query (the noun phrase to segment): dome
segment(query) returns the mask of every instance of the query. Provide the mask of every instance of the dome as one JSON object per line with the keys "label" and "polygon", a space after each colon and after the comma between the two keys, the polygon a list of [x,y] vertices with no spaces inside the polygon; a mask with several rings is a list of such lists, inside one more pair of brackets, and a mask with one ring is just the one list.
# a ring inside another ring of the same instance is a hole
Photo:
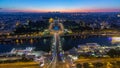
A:
{"label": "dome", "polygon": [[51,17],[49,20],[49,23],[53,23],[54,21],[53,17],[52,19]]}

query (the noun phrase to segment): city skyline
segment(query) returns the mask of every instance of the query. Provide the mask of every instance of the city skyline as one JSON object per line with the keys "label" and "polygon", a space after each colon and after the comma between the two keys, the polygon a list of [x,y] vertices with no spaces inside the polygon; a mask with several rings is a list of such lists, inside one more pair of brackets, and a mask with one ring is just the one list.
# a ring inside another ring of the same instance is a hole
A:
{"label": "city skyline", "polygon": [[8,68],[6,67],[13,68],[65,68],[116,68],[120,68],[120,4],[120,0],[0,0],[0,68]]}
{"label": "city skyline", "polygon": [[0,0],[0,12],[120,12],[120,7],[119,9],[120,5],[120,0]]}

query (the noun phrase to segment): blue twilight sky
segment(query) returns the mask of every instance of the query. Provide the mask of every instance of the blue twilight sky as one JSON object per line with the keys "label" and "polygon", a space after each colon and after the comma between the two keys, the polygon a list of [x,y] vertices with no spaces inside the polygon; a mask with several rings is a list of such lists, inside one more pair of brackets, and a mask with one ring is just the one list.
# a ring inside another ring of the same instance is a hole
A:
{"label": "blue twilight sky", "polygon": [[85,11],[89,12],[89,11],[91,12],[92,11],[94,12],[99,11],[97,12],[101,11],[99,12],[104,11],[120,11],[120,0],[0,0],[0,11],[11,11],[9,12],[14,11],[12,12],[16,11],[31,12],[46,12],[53,11],[68,12],[87,12]]}

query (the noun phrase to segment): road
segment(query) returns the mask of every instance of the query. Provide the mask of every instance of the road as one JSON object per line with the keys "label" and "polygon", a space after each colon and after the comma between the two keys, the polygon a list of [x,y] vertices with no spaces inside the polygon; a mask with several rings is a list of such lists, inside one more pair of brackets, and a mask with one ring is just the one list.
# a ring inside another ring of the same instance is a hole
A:
{"label": "road", "polygon": [[[79,35],[83,36],[84,35],[85,36],[90,35],[94,35],[107,36],[112,36],[110,37],[115,36],[119,36],[120,32],[120,31],[116,31],[112,30],[110,31],[87,31],[79,32],[81,31],[70,33],[72,34],[62,35],[63,36],[75,36]],[[0,38],[1,40],[10,39],[8,40],[15,39],[25,39],[38,38],[45,37],[49,37],[52,35],[44,35],[43,32],[39,32],[39,33],[28,34],[18,35],[13,35],[1,36]],[[62,27],[62,31],[59,31],[59,33],[63,32],[64,28],[63,30],[63,25]],[[55,31],[50,31],[53,32],[53,35]],[[2,34],[1,33],[1,35],[2,35]]]}
{"label": "road", "polygon": [[63,58],[62,50],[60,50],[61,48],[59,35],[56,31],[56,33],[54,33],[53,43],[52,48],[52,60],[48,66],[47,68],[68,68],[68,66],[66,62],[62,62],[65,61]]}
{"label": "road", "polygon": [[[69,62],[67,62],[64,56],[61,43],[60,39],[60,35],[63,34],[64,34],[64,28],[61,22],[60,24],[58,20],[57,19],[54,23],[50,24],[49,30],[51,31],[51,35],[53,35],[53,37],[51,49],[52,57],[51,55],[52,59],[51,61],[47,66],[46,64],[47,68],[71,68],[68,66],[70,66]],[[52,27],[56,27],[54,26],[59,26],[61,27],[57,30],[56,30]]]}

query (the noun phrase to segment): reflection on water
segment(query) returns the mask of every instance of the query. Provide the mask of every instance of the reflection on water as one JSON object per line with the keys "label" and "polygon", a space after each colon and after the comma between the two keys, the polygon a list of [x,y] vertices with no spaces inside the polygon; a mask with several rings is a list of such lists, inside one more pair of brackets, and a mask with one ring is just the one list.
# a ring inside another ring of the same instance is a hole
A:
{"label": "reflection on water", "polygon": [[[106,46],[104,45],[109,46],[114,44],[112,43],[120,42],[120,37],[111,37],[99,36],[101,37],[97,36],[91,36],[84,38],[78,37],[64,36],[66,37],[61,37],[61,41],[63,46],[63,50],[68,50],[74,47],[76,47],[81,44],[92,43],[98,43],[99,45]],[[18,47],[16,48],[20,47],[21,48],[31,46],[36,48],[36,50],[40,50],[47,51],[47,52],[51,50],[50,49],[51,41],[52,37],[48,37],[46,38],[32,39],[24,40],[26,39],[19,40],[15,40],[16,43],[15,44],[11,43],[7,44],[0,44],[0,52],[4,52],[8,51],[14,47]]]}

